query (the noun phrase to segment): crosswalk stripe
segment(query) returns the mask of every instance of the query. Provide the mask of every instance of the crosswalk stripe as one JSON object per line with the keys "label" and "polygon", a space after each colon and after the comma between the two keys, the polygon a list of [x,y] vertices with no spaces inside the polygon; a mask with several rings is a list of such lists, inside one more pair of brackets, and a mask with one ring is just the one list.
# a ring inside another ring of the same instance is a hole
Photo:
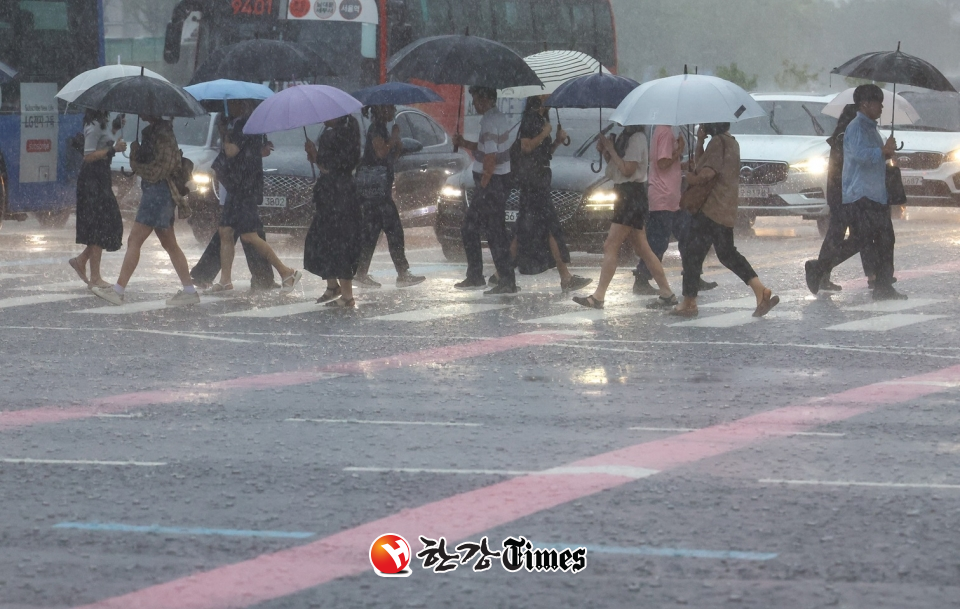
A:
{"label": "crosswalk stripe", "polygon": [[846,308],[846,310],[853,311],[872,312],[895,313],[946,301],[941,299],[919,298],[911,298],[907,300],[892,300],[878,301],[863,305]]}
{"label": "crosswalk stripe", "polygon": [[88,294],[42,294],[38,295],[15,297],[0,299],[0,309],[7,308],[58,302],[81,298],[88,296]]}
{"label": "crosswalk stripe", "polygon": [[31,276],[30,274],[3,273],[0,273],[0,280],[19,278]]}
{"label": "crosswalk stripe", "polygon": [[[131,302],[118,306],[109,304],[94,308],[72,311],[72,313],[86,314],[119,315],[146,312],[167,309],[166,299],[158,300]],[[198,306],[207,305],[218,302],[218,299],[202,299]]]}
{"label": "crosswalk stripe", "polygon": [[[668,327],[687,327],[710,328],[729,328],[744,325],[758,321],[758,318],[752,317],[752,313],[744,310],[724,314],[697,318],[690,321],[685,321],[672,324]],[[753,308],[757,306],[754,298]]]}
{"label": "crosswalk stripe", "polygon": [[643,307],[639,307],[635,304],[610,307],[601,310],[581,308],[566,313],[532,319],[522,320],[521,323],[550,325],[574,325],[590,323],[629,315],[633,315],[650,311]]}
{"label": "crosswalk stripe", "polygon": [[[716,302],[710,302],[698,305],[702,309],[719,308],[730,308],[754,310],[757,307],[756,296],[744,296],[746,297]],[[791,290],[783,293],[778,293],[781,305],[792,302],[802,301],[808,293],[795,290]]]}
{"label": "crosswalk stripe", "polygon": [[304,291],[303,296],[308,300],[295,302],[288,304],[265,307],[257,307],[252,309],[232,312],[220,315],[222,317],[259,318],[275,318],[328,310],[324,307],[315,303],[314,299],[320,296],[324,291]]}
{"label": "crosswalk stripe", "polygon": [[508,308],[512,305],[502,305],[474,303],[462,303],[426,309],[419,309],[369,318],[366,320],[381,321],[392,321],[423,322],[446,318],[459,317],[485,312]]}
{"label": "crosswalk stripe", "polygon": [[62,282],[34,285],[19,286],[12,289],[19,291],[64,292],[78,290],[84,290],[88,289],[88,285],[80,280],[71,280]]}
{"label": "crosswalk stripe", "polygon": [[845,331],[870,331],[879,332],[886,331],[924,322],[948,317],[944,315],[908,314],[896,313],[835,325],[825,328],[826,330]]}

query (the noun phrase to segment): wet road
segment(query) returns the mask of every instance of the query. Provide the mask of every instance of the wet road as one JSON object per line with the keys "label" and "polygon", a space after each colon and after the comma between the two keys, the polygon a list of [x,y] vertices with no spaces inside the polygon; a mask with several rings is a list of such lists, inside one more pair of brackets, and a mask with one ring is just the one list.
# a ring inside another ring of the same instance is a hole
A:
{"label": "wet road", "polygon": [[[707,276],[721,287],[702,294],[700,319],[684,322],[644,308],[625,267],[613,281],[604,312],[579,310],[559,289],[555,272],[520,279],[521,295],[504,299],[451,289],[465,269],[445,261],[428,229],[408,233],[412,271],[429,276],[421,286],[397,291],[385,247],[372,267],[385,288],[357,291],[358,311],[332,311],[312,304],[323,284],[309,274],[292,298],[273,293],[202,298],[201,306],[165,310],[162,300],[178,289],[176,278],[156,240],[149,241],[123,307],[111,307],[86,292],[65,261],[78,252],[71,227],[46,231],[32,221],[5,224],[0,235],[0,607],[286,608],[374,606],[611,607],[960,607],[960,446],[958,304],[960,257],[960,213],[916,209],[897,223],[897,286],[910,300],[873,304],[856,259],[835,271],[842,293],[814,298],[804,291],[802,261],[816,253],[820,239],[809,221],[759,219],[755,236],[739,238],[738,246],[783,301],[766,319],[754,320],[751,292],[711,257]],[[507,572],[496,558],[488,571],[474,572],[475,559],[438,574],[414,558],[409,579],[379,579],[367,559],[371,542],[385,532],[403,535],[417,554],[425,546],[417,537],[445,538],[449,555],[459,543],[487,538],[493,551],[508,537],[525,537],[536,548],[586,548],[586,567],[578,573]],[[599,257],[574,254],[575,273],[597,278]],[[301,265],[298,243],[271,235],[288,264]],[[679,291],[679,260],[672,245],[667,260],[668,277]],[[123,252],[104,255],[105,277],[115,278]],[[181,230],[188,259],[196,261],[201,249]],[[249,276],[241,257],[234,266],[238,285]]]}

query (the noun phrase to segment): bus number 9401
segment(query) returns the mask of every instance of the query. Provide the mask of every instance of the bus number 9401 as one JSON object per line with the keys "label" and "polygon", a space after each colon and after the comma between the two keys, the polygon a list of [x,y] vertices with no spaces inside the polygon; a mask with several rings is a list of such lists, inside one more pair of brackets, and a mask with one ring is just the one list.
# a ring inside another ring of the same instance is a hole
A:
{"label": "bus number 9401", "polygon": [[231,4],[234,16],[240,14],[261,16],[272,14],[273,0],[232,0]]}

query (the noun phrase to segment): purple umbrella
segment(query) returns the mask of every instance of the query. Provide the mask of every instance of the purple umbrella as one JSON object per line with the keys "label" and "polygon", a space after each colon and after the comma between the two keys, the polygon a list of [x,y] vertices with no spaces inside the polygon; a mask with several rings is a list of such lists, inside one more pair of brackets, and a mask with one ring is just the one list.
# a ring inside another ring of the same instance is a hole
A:
{"label": "purple umbrella", "polygon": [[246,134],[262,134],[293,129],[321,123],[348,115],[360,110],[363,104],[342,90],[327,85],[298,85],[284,90],[263,101],[251,115],[243,129]]}

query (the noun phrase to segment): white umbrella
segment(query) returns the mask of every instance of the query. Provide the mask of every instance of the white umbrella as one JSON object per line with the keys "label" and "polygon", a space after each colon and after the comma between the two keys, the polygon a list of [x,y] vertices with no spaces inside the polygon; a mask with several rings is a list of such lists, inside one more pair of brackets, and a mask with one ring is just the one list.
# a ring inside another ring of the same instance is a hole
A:
{"label": "white umbrella", "polygon": [[641,85],[628,94],[610,117],[611,121],[624,125],[663,125],[676,126],[703,123],[724,123],[766,116],[766,112],[745,90],[733,83],[716,77],[701,75],[681,75],[650,81]]}
{"label": "white umbrella", "polygon": [[[920,116],[912,105],[900,95],[884,89],[883,110],[879,121],[880,125],[888,126],[892,124],[914,124],[920,120]],[[828,104],[822,110],[823,114],[839,118],[846,105],[853,103],[853,97],[854,87],[840,93]],[[894,105],[894,95],[896,100]]]}
{"label": "white umbrella", "polygon": [[525,62],[531,67],[543,83],[544,87],[536,86],[525,86],[503,89],[499,91],[499,96],[507,98],[522,98],[553,93],[560,85],[569,80],[581,76],[598,73],[598,71],[609,74],[608,70],[600,65],[599,61],[588,55],[579,51],[561,50],[553,50],[534,54],[524,58]]}
{"label": "white umbrella", "polygon": [[70,103],[74,101],[91,87],[104,81],[114,78],[143,75],[167,82],[167,79],[153,71],[144,69],[139,66],[133,66],[117,64],[104,66],[86,71],[78,75],[70,81],[57,93],[56,97]]}

